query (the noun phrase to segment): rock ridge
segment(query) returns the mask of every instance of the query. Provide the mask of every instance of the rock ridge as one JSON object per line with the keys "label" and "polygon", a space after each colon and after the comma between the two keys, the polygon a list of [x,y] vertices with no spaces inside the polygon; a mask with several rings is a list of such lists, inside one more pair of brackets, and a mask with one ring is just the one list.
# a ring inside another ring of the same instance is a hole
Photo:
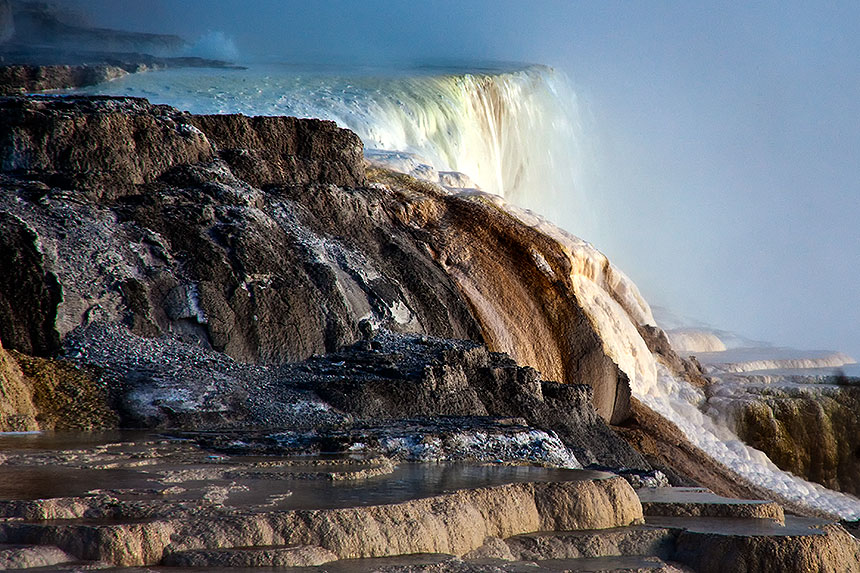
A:
{"label": "rock ridge", "polygon": [[[381,185],[367,183],[359,138],[327,121],[233,116],[193,116],[135,98],[28,98],[0,99],[0,167],[5,175],[2,210],[25,222],[42,251],[47,280],[55,276],[63,293],[54,318],[49,307],[37,319],[53,325],[59,338],[97,319],[118,322],[147,337],[168,333],[244,361],[277,364],[331,351],[359,340],[358,323],[363,320],[397,331],[482,341],[561,382],[591,385],[598,414],[615,422],[629,415],[629,382],[612,360],[572,291],[554,278],[570,276],[568,256],[549,238],[476,195],[451,195],[438,187],[374,172]],[[548,341],[538,352],[532,340]],[[535,260],[535,248],[545,253]]]}

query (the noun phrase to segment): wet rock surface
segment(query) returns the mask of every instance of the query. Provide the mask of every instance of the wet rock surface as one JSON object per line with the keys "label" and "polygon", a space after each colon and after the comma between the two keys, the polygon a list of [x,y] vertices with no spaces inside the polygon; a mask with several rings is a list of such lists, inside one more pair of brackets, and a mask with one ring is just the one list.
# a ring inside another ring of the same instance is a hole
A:
{"label": "wet rock surface", "polygon": [[214,571],[275,567],[285,571],[702,571],[719,570],[856,571],[860,543],[840,527],[820,520],[785,517],[785,523],[744,513],[744,508],[762,505],[684,490],[661,494],[677,506],[699,507],[668,518],[650,502],[644,504],[624,479],[606,473],[497,464],[455,463],[401,463],[382,456],[352,455],[331,456],[239,455],[200,447],[188,437],[118,432],[88,435],[42,434],[0,436],[4,457],[0,472],[0,557],[22,568],[49,566],[63,572],[113,564],[126,571],[198,568]]}
{"label": "wet rock surface", "polygon": [[765,452],[780,468],[830,488],[856,495],[860,494],[860,389],[857,385],[813,384],[758,384],[752,375],[748,383],[741,385],[735,382],[717,383],[712,386],[709,406],[721,412],[732,421],[739,436],[747,443]]}
{"label": "wet rock surface", "polygon": [[[16,498],[1,503],[0,541],[21,545],[53,545],[81,560],[102,560],[121,565],[159,564],[218,566],[247,563],[265,564],[262,556],[224,551],[233,548],[279,549],[267,557],[269,564],[296,565],[320,563],[328,560],[425,552],[461,555],[482,545],[485,538],[555,528],[603,528],[629,524],[641,519],[641,505],[627,482],[611,474],[530,467],[420,464],[397,468],[384,458],[351,457],[305,458],[224,456],[205,451],[188,442],[160,438],[110,439],[71,449],[57,448],[50,437],[22,436],[4,439],[6,458],[0,470],[0,496]],[[40,469],[54,475],[55,479],[15,485],[16,468],[38,476]],[[82,475],[75,478],[75,472],[101,472],[101,479]]]}

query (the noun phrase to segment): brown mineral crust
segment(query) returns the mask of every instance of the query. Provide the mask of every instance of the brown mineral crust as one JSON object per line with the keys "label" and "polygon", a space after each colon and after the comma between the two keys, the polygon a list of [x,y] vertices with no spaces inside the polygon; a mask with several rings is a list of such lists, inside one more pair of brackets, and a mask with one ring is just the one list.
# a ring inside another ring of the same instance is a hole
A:
{"label": "brown mineral crust", "polygon": [[860,542],[839,525],[826,525],[821,528],[821,534],[800,536],[728,535],[691,532],[682,532],[677,541],[677,549],[674,559],[694,567],[698,573],[723,573],[728,562],[733,571],[772,573],[793,572],[851,573],[860,571]]}
{"label": "brown mineral crust", "polygon": [[775,392],[751,393],[746,400],[738,400],[737,433],[744,442],[764,452],[780,468],[829,488],[855,495],[860,494],[860,403],[860,387],[845,384],[812,394],[803,393]]}
{"label": "brown mineral crust", "polygon": [[36,431],[39,427],[36,421],[37,410],[33,403],[32,390],[16,361],[0,344],[0,431]]}
{"label": "brown mineral crust", "polygon": [[[96,316],[124,322],[144,336],[171,331],[245,361],[279,363],[337,349],[358,339],[357,320],[371,315],[392,330],[479,340],[544,373],[545,378],[593,386],[595,408],[605,419],[619,422],[629,414],[629,389],[626,377],[606,354],[600,337],[576,298],[570,280],[570,262],[561,245],[480,196],[447,194],[440,188],[377,171],[376,178],[389,188],[367,185],[359,138],[327,121],[235,116],[194,116],[132,98],[6,98],[0,106],[0,163],[6,173],[20,180],[42,180],[48,187],[24,195],[43,203],[36,211],[19,204],[12,210],[48,223],[35,233],[54,255],[50,271],[60,278],[63,297],[55,330],[62,335]],[[87,208],[59,208],[59,202],[41,199],[57,195],[58,188]],[[98,239],[85,238],[86,228],[98,234]],[[98,244],[99,253],[83,257]]]}
{"label": "brown mineral crust", "polygon": [[[559,244],[539,231],[524,224],[502,209],[479,197],[466,194],[450,195],[426,185],[405,186],[401,177],[375,169],[374,177],[402,195],[402,208],[396,212],[418,242],[426,243],[434,258],[457,286],[481,326],[482,337],[492,350],[508,353],[519,363],[539,370],[545,378],[568,383],[589,384],[594,390],[594,405],[600,415],[615,422],[623,421],[629,413],[629,386],[626,377],[604,351],[601,340],[575,296],[570,279],[570,262]],[[550,276],[534,263],[534,253],[539,253],[553,271]]]}
{"label": "brown mineral crust", "polygon": [[162,106],[150,106],[145,100],[133,99],[93,98],[72,103],[58,98],[6,98],[0,106],[0,138],[4,143],[0,156],[0,163],[4,172],[31,179],[39,179],[51,185],[80,190],[85,197],[111,200],[142,183],[151,181],[175,165],[206,161],[215,156],[211,146],[203,134],[185,123],[186,117],[175,110]]}
{"label": "brown mineral crust", "polygon": [[239,115],[192,115],[191,122],[204,132],[217,149],[219,154],[231,167],[236,176],[254,186],[281,185],[333,184],[342,187],[357,187],[365,184],[365,179],[362,142],[354,133],[337,127],[333,121],[287,117],[250,117]]}

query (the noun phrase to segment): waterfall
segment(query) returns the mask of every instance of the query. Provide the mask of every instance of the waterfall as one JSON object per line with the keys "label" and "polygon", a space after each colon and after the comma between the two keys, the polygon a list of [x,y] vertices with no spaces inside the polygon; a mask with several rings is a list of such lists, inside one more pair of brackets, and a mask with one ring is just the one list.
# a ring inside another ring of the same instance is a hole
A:
{"label": "waterfall", "polygon": [[481,190],[506,197],[507,201],[546,213],[557,206],[559,200],[577,196],[583,137],[576,94],[565,75],[546,66],[524,66],[501,71],[458,73],[452,70],[399,72],[311,71],[289,67],[264,66],[243,70],[180,69],[133,75],[105,84],[76,92],[138,96],[200,114],[241,113],[248,115],[286,115],[330,119],[360,135],[367,149],[406,152],[436,170],[460,172],[467,175]]}
{"label": "waterfall", "polygon": [[[500,71],[442,72],[315,72],[295,67],[269,67],[244,70],[181,69],[129,76],[79,93],[140,96],[196,113],[243,113],[249,115],[290,115],[330,119],[358,133],[368,148],[402,153],[436,171],[455,171],[467,174],[480,189],[508,202],[553,215],[563,197],[569,206],[579,200],[578,178],[584,141],[575,94],[564,75],[545,67],[533,66]],[[595,248],[531,212],[508,206],[504,207],[525,224],[536,227],[559,243],[571,261],[571,283],[584,309],[603,342],[606,352],[628,376],[634,396],[677,425],[690,441],[743,476],[791,500],[852,519],[860,519],[860,500],[802,480],[779,469],[761,452],[744,444],[726,425],[702,412],[703,392],[676,378],[656,360],[639,334],[637,325],[654,324],[653,314],[633,283]],[[577,224],[570,214],[566,214],[567,224]]]}

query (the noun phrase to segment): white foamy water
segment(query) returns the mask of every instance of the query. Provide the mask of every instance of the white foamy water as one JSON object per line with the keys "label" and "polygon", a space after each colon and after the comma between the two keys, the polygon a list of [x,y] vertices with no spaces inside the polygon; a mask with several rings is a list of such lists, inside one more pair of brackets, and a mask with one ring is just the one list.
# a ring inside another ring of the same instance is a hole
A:
{"label": "white foamy water", "polygon": [[703,413],[700,408],[706,399],[700,391],[684,381],[674,378],[663,366],[659,366],[659,387],[644,394],[634,389],[634,394],[644,403],[677,425],[690,441],[712,457],[751,481],[781,495],[788,500],[828,512],[849,520],[860,520],[860,498],[828,489],[818,484],[807,481],[779,469],[764,453],[745,444],[724,423]]}
{"label": "white foamy water", "polygon": [[565,75],[545,66],[522,66],[504,70],[463,73],[450,70],[401,72],[364,70],[317,72],[284,66],[263,66],[242,70],[179,69],[130,75],[109,83],[76,92],[137,96],[200,114],[286,115],[329,119],[358,133],[367,149],[408,152],[439,171],[465,172],[480,189],[502,196],[515,203],[547,213],[560,198],[575,195],[582,137],[576,96]]}
{"label": "white foamy water", "polygon": [[[568,206],[584,200],[576,187],[583,136],[578,119],[576,96],[564,76],[542,66],[491,72],[453,73],[315,73],[284,67],[272,67],[240,71],[180,70],[134,75],[85,91],[143,97],[197,113],[243,113],[249,115],[289,115],[330,119],[357,132],[368,148],[405,152],[426,162],[439,171],[455,171],[467,174],[481,189],[553,217],[563,196]],[[512,209],[512,213],[527,224],[538,227],[561,244],[572,262],[571,280],[591,322],[603,338],[605,350],[628,376],[635,396],[677,425],[689,440],[719,461],[747,478],[791,500],[852,519],[860,519],[860,500],[802,480],[778,469],[763,453],[745,445],[723,424],[702,412],[703,394],[686,382],[673,378],[650,354],[635,325],[654,323],[653,315],[633,283],[590,245],[527,211]],[[535,265],[541,267],[542,255],[535,253]],[[690,340],[692,346],[714,341]],[[575,213],[564,216],[575,225]]]}
{"label": "white foamy water", "polygon": [[860,499],[802,479],[780,469],[762,452],[745,444],[729,426],[729,421],[717,410],[703,412],[706,402],[703,392],[686,381],[676,378],[650,352],[635,325],[654,324],[652,312],[633,282],[617,269],[598,251],[588,243],[558,228],[538,215],[513,207],[506,208],[527,225],[537,228],[558,242],[571,259],[571,277],[577,296],[592,325],[599,333],[606,352],[628,376],[633,394],[637,399],[675,424],[691,442],[713,458],[749,480],[801,505],[807,505],[850,520],[860,519]]}

